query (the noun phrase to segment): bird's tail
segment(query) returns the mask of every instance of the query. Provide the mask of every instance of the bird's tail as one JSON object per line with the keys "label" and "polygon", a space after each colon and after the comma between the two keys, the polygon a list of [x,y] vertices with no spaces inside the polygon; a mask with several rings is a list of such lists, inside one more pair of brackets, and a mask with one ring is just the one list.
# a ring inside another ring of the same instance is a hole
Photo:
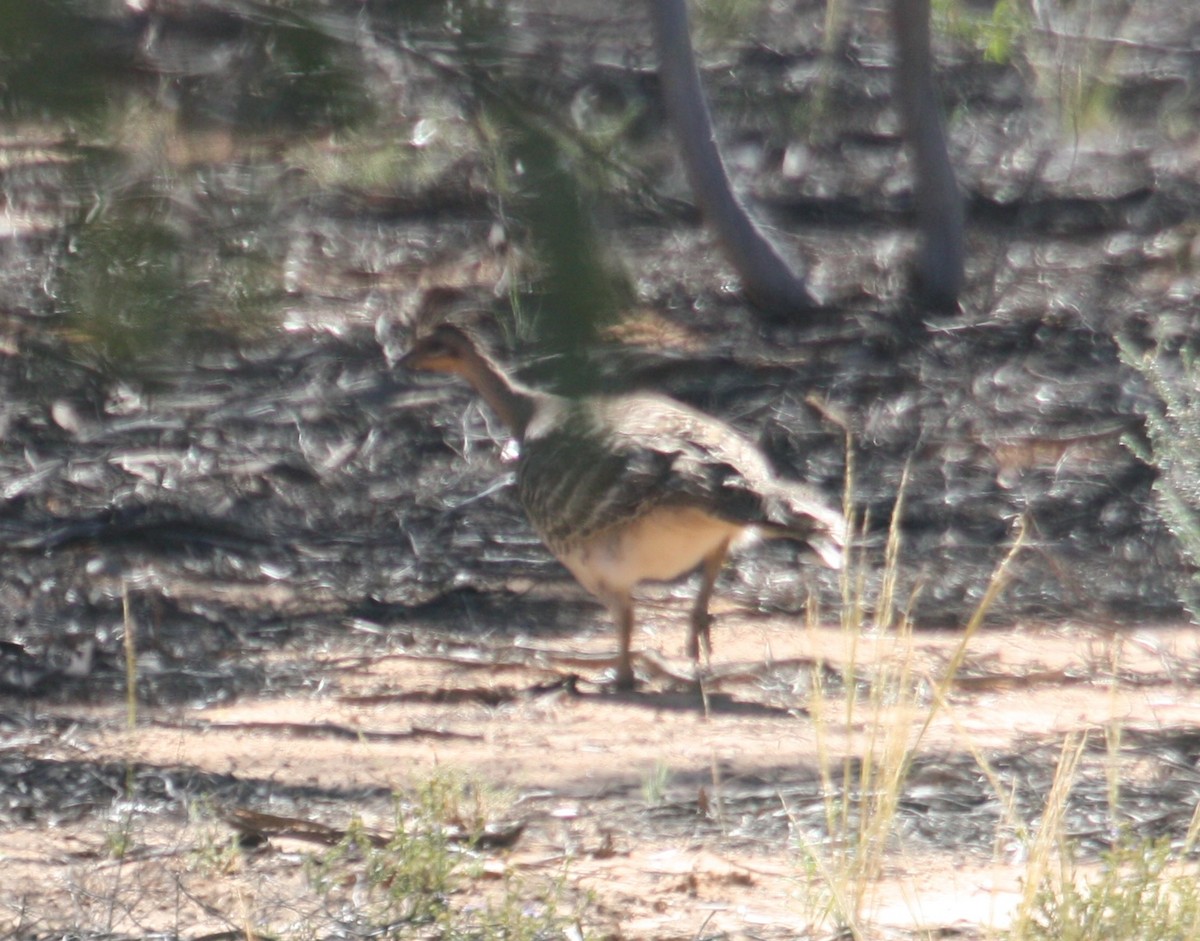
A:
{"label": "bird's tail", "polygon": [[774,517],[764,528],[764,535],[779,538],[790,538],[807,543],[828,567],[838,571],[844,567],[847,526],[842,513],[832,508],[804,486],[790,485],[780,487],[774,495],[777,499],[777,505],[782,512],[770,514]]}
{"label": "bird's tail", "polygon": [[844,566],[845,558],[843,538],[834,538],[831,534],[823,533],[821,534],[810,534],[805,540],[828,567],[839,572]]}

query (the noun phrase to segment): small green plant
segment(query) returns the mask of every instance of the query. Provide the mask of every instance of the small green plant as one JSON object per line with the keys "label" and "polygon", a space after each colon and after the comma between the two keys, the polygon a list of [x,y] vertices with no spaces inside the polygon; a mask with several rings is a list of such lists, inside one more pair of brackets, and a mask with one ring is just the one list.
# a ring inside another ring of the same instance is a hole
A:
{"label": "small green plant", "polygon": [[727,45],[732,38],[747,39],[754,21],[761,13],[765,5],[761,0],[702,0],[694,5],[694,30],[698,43],[702,45]]}
{"label": "small green plant", "polygon": [[670,777],[670,768],[665,762],[657,761],[642,782],[642,795],[647,806],[654,807],[660,806],[664,801]]}
{"label": "small green plant", "polygon": [[210,877],[224,876],[236,871],[242,857],[242,851],[238,844],[238,837],[233,834],[219,835],[214,827],[192,848],[189,858],[191,868]]}
{"label": "small green plant", "polygon": [[1184,862],[1167,839],[1123,841],[1105,854],[1096,872],[1077,863],[1072,845],[1064,843],[1058,867],[1039,882],[1029,918],[1022,923],[1020,933],[1008,936],[1015,941],[1182,941],[1200,936],[1200,871],[1194,861]]}
{"label": "small green plant", "polygon": [[[840,701],[829,691],[827,678],[819,667],[813,670],[810,709],[817,738],[818,760],[823,782],[827,836],[826,846],[801,846],[805,868],[817,874],[820,888],[811,898],[813,921],[819,925],[829,922],[855,939],[864,936],[859,918],[891,843],[894,819],[909,761],[907,757],[919,694],[913,672],[911,620],[894,614],[904,488],[903,481],[890,526],[882,580],[871,616],[865,587],[866,563],[847,565],[842,580],[842,625],[846,648],[844,700]],[[883,659],[874,675],[860,678],[859,641],[867,630],[877,634],[894,629],[897,655]],[[848,750],[839,758],[833,754],[832,738],[851,734],[860,725],[867,735],[857,756]],[[852,492],[853,465],[847,461],[847,492]]]}
{"label": "small green plant", "polygon": [[434,821],[455,829],[466,843],[474,843],[480,836],[489,822],[505,815],[512,803],[512,795],[505,790],[496,788],[475,776],[446,770],[438,770],[416,789],[414,815],[419,819]]}
{"label": "small green plant", "polygon": [[105,830],[104,841],[105,855],[116,860],[124,859],[134,846],[132,827],[133,817],[132,812],[122,811],[117,819],[113,820]]}
{"label": "small green plant", "polygon": [[450,895],[459,883],[461,857],[454,850],[441,823],[423,815],[419,809],[412,815],[398,803],[395,833],[386,844],[381,845],[368,833],[361,820],[352,820],[343,839],[324,853],[306,859],[305,869],[310,885],[320,894],[337,898],[347,885],[357,888],[356,907],[360,918],[372,924],[399,923],[425,925],[438,922],[447,915]]}
{"label": "small green plant", "polygon": [[542,941],[546,939],[566,937],[581,937],[581,933],[575,924],[570,931],[563,930],[569,923],[559,912],[558,900],[565,895],[565,887],[557,882],[539,891],[533,891],[521,880],[509,877],[505,882],[504,890],[498,901],[490,902],[468,914],[451,937],[465,941]]}
{"label": "small green plant", "polygon": [[[1125,443],[1137,456],[1159,471],[1154,486],[1156,511],[1176,539],[1196,572],[1200,570],[1200,360],[1195,349],[1184,349],[1177,358],[1166,358],[1158,349],[1142,355],[1128,343],[1120,343],[1120,351],[1125,362],[1140,372],[1161,403],[1160,407],[1149,410],[1145,416],[1146,442],[1128,436]],[[1181,599],[1195,619],[1200,619],[1200,575],[1193,575],[1191,582],[1180,586]]]}
{"label": "small green plant", "polygon": [[204,243],[202,236],[181,220],[171,201],[157,194],[144,193],[139,196],[113,198],[78,223],[58,274],[57,293],[67,319],[66,338],[114,371],[128,371],[188,358],[219,337],[253,338],[264,334],[273,320],[280,276],[279,266],[260,249]]}
{"label": "small green plant", "polygon": [[195,834],[188,856],[189,868],[209,877],[229,875],[237,870],[242,857],[238,834],[230,832],[229,827],[221,821],[210,798],[204,796],[188,804],[188,817]]}
{"label": "small green plant", "polygon": [[440,771],[418,785],[412,793],[396,797],[393,834],[388,839],[370,831],[360,819],[352,822],[342,840],[322,853],[308,857],[304,868],[309,884],[341,921],[350,919],[364,932],[395,938],[438,936],[449,941],[524,941],[561,936],[569,918],[560,911],[568,890],[561,880],[535,885],[506,872],[500,885],[482,883],[483,857],[472,849],[502,795],[466,776]]}
{"label": "small green plant", "polygon": [[[895,825],[906,781],[921,743],[936,717],[946,708],[950,688],[965,659],[967,648],[996,599],[1009,582],[1011,565],[1023,546],[1023,530],[999,564],[940,677],[922,677],[915,662],[912,620],[898,612],[899,564],[901,549],[901,526],[908,475],[906,467],[890,523],[881,579],[873,598],[868,597],[865,559],[852,560],[842,572],[842,629],[846,654],[841,670],[846,679],[843,691],[832,690],[821,664],[814,666],[810,704],[825,804],[826,837],[819,844],[801,840],[801,863],[815,890],[808,895],[809,916],[815,928],[830,925],[856,941],[870,935],[862,919],[888,857],[896,848]],[[891,635],[892,651],[868,673],[860,656],[861,640],[867,632],[881,638]],[[847,458],[845,493],[853,493],[853,462]],[[844,742],[859,742],[839,755],[834,752]],[[845,507],[846,519],[854,519],[848,498]],[[816,611],[810,611],[809,624],[815,628]],[[847,435],[847,455],[853,454]],[[990,771],[978,756],[985,774]]]}
{"label": "small green plant", "polygon": [[1020,44],[1031,31],[1029,16],[1014,0],[997,0],[988,15],[980,15],[968,9],[958,0],[934,0],[933,7],[934,24],[939,30],[979,50],[986,61],[1006,65],[1015,58]]}
{"label": "small green plant", "polygon": [[387,193],[412,191],[431,186],[442,176],[472,143],[470,131],[455,114],[439,110],[431,103],[414,122],[408,125],[380,130],[367,127],[346,130],[330,139],[301,138],[287,153],[292,165],[302,167],[320,188]]}

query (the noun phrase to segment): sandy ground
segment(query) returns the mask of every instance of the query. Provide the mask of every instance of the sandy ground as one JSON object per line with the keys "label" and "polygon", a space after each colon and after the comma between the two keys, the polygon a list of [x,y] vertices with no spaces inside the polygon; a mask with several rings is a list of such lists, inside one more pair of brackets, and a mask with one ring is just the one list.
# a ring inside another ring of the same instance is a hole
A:
{"label": "sandy ground", "polygon": [[[838,859],[836,843],[810,823],[823,817],[821,763],[840,781],[844,756],[884,755],[895,731],[927,761],[915,763],[907,795],[954,794],[959,778],[937,770],[1036,752],[1052,764],[1064,735],[1085,730],[1102,743],[1119,726],[1125,737],[1193,726],[1200,720],[1200,692],[1186,680],[1200,653],[1191,627],[1155,627],[1119,635],[1083,626],[1024,626],[976,635],[949,700],[917,742],[935,683],[959,642],[956,633],[919,633],[908,646],[890,633],[849,638],[838,630],[727,611],[718,623],[708,700],[663,676],[686,672],[677,613],[658,609],[638,638],[663,672],[634,695],[615,695],[601,684],[613,639],[601,621],[563,642],[382,643],[365,652],[349,638],[312,661],[323,680],[310,694],[269,695],[205,708],[142,709],[131,732],[123,705],[41,707],[9,701],[4,710],[26,720],[8,732],[5,752],[43,763],[67,762],[79,770],[128,767],[139,780],[162,776],[166,793],[142,802],[117,792],[84,808],[40,804],[31,772],[27,820],[8,815],[0,834],[0,936],[28,936],[63,929],[130,935],[169,930],[192,938],[225,931],[283,932],[330,917],[330,896],[316,892],[306,862],[327,849],[281,831],[263,846],[224,857],[236,814],[270,813],[340,831],[354,819],[387,833],[393,794],[408,794],[429,776],[453,772],[488,792],[484,816],[524,827],[509,847],[480,849],[484,872],[462,889],[465,897],[497,891],[498,875],[520,876],[530,888],[560,879],[558,894],[579,908],[578,927],[593,935],[638,938],[822,936],[821,913],[830,893],[820,870]],[[1023,846],[997,832],[976,841],[906,836],[900,826],[858,909],[877,937],[908,936],[925,928],[952,929],[973,937],[1006,924],[1021,896]],[[1146,752],[1101,746],[1129,785],[1167,773]],[[840,679],[856,659],[861,701],[849,711]],[[898,664],[910,665],[912,682],[886,679]],[[254,785],[231,799],[220,787],[232,781]]]}

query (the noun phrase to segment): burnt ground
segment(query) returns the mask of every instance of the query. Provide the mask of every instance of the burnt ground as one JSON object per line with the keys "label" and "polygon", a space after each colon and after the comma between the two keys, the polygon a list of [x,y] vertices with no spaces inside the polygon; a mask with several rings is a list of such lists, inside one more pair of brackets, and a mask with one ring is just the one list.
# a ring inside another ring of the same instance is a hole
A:
{"label": "burnt ground", "polygon": [[[511,812],[527,826],[503,865],[548,876],[565,861],[570,889],[596,893],[586,930],[636,937],[804,934],[814,917],[803,847],[828,845],[811,678],[829,656],[832,696],[844,695],[848,652],[837,632],[840,586],[778,545],[751,550],[722,576],[714,663],[715,687],[707,716],[673,669],[646,660],[647,693],[627,701],[601,691],[612,636],[603,615],[536,542],[513,498],[500,429],[463,391],[392,372],[423,289],[452,284],[502,311],[528,269],[518,244],[493,237],[504,206],[487,153],[474,145],[461,96],[419,29],[390,46],[357,39],[385,146],[424,154],[379,182],[346,157],[344,139],[221,123],[187,121],[196,95],[218,111],[234,94],[199,65],[204,54],[253,52],[253,39],[191,24],[185,11],[153,33],[130,15],[140,74],[184,75],[188,91],[112,132],[99,165],[57,124],[14,121],[5,130],[4,286],[0,288],[0,763],[0,929],[6,936],[202,934],[238,926],[277,934],[302,915],[318,937],[349,930],[303,880],[301,853],[286,840],[218,875],[193,857],[237,808],[345,826],[353,816],[386,821],[396,792],[438,767],[459,767],[517,795]],[[712,240],[679,203],[687,197],[655,121],[646,32],[564,6],[551,15],[525,4],[511,66],[519,82],[551,74],[564,105],[615,89],[648,115],[623,143],[599,224],[637,292],[623,323],[590,354],[605,388],[652,385],[724,416],[758,437],[780,468],[839,497],[850,468],[851,502],[865,522],[861,568],[868,610],[880,589],[884,537],[907,466],[896,598],[917,627],[917,662],[936,676],[1022,524],[1027,540],[970,651],[949,712],[919,745],[876,905],[879,924],[906,933],[919,923],[977,932],[1014,897],[1024,827],[1037,820],[1067,733],[1095,731],[1067,815],[1085,855],[1100,852],[1125,825],[1141,836],[1183,838],[1196,800],[1195,644],[1178,599],[1190,571],[1153,507],[1154,472],[1127,447],[1155,400],[1116,342],[1177,352],[1196,332],[1200,19],[1188,7],[1150,13],[1102,3],[1026,25],[1008,62],[993,63],[958,33],[939,47],[953,147],[970,206],[970,283],[959,312],[935,315],[904,302],[908,179],[887,92],[885,17],[863,10],[834,68],[820,66],[820,10],[766,10],[744,27],[755,41],[705,45],[706,75],[732,166],[788,248],[804,261],[825,308],[791,323],[765,322],[744,306]],[[271,316],[252,328],[209,313],[197,329],[166,326],[125,360],[104,345],[106,328],[67,309],[89,283],[69,266],[88,252],[87,223],[101,188],[106,199],[153,197],[207,285],[223,270],[270,273]],[[682,589],[651,588],[639,645],[673,657],[681,640]],[[127,655],[134,637],[139,727],[125,732]],[[135,820],[127,864],[111,851],[114,820]],[[861,760],[863,725],[853,725],[831,747]],[[530,344],[514,344],[533,377],[554,381]],[[981,771],[980,753],[1013,797],[1008,808]],[[824,80],[837,122],[810,114]],[[1113,754],[1124,777],[1118,808],[1110,805]],[[663,767],[662,799],[641,793]],[[426,120],[444,152],[423,151]],[[822,629],[805,628],[814,599]]]}

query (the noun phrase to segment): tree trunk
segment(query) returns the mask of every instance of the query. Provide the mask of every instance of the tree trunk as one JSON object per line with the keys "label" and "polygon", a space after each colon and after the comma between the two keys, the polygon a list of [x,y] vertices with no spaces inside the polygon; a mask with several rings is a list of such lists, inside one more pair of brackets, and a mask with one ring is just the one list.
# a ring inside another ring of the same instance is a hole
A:
{"label": "tree trunk", "polygon": [[892,0],[893,26],[897,44],[898,62],[895,74],[895,95],[912,161],[914,178],[914,198],[920,241],[916,263],[916,287],[920,298],[933,307],[955,308],[964,280],[964,207],[951,162],[933,78],[930,33],[930,0]]}
{"label": "tree trunk", "polygon": [[726,254],[740,276],[746,296],[756,306],[773,315],[793,315],[815,306],[802,277],[793,272],[774,244],[765,235],[734,191],[718,149],[691,44],[686,0],[648,0],[666,108],[676,134],[691,188],[706,220],[713,226]]}

